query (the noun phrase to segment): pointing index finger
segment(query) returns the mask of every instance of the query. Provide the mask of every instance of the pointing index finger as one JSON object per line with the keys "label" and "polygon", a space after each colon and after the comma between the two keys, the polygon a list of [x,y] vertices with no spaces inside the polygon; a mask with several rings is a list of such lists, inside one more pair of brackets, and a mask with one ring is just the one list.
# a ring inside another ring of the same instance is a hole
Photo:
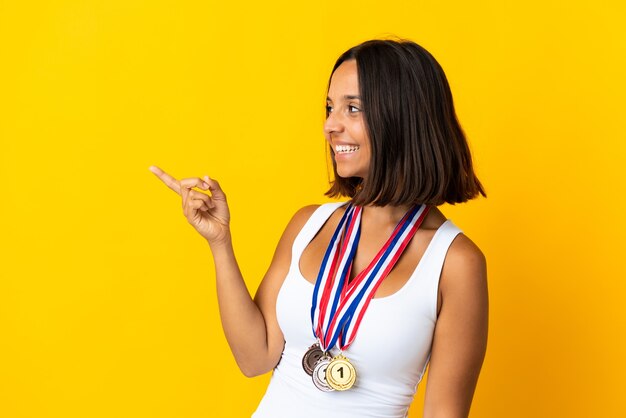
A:
{"label": "pointing index finger", "polygon": [[176,179],[170,175],[165,172],[157,166],[150,166],[149,169],[154,174],[173,191],[180,195],[181,191],[180,185]]}

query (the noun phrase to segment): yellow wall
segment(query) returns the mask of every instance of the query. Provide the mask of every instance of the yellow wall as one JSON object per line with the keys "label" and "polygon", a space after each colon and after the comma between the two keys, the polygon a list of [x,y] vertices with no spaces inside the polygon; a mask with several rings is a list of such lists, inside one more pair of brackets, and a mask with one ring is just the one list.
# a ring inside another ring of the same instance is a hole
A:
{"label": "yellow wall", "polygon": [[[624,125],[626,57],[625,7],[618,1],[463,1],[255,2],[95,0],[91,1],[0,1],[0,258],[0,416],[8,418],[139,417],[249,417],[262,395],[270,375],[250,380],[241,375],[231,356],[219,324],[209,248],[184,220],[178,199],[147,170],[155,163],[179,178],[207,174],[219,179],[230,197],[237,254],[250,289],[256,289],[287,219],[302,205],[323,201],[327,178],[322,134],[324,88],[330,68],[340,52],[365,39],[393,34],[413,39],[431,51],[448,73],[460,119],[474,153],[477,171],[490,197],[442,210],[482,248],[488,258],[491,305],[489,348],[471,413],[472,418],[625,417],[625,269],[624,265],[626,133]],[[424,385],[421,386],[410,417],[420,417]]]}

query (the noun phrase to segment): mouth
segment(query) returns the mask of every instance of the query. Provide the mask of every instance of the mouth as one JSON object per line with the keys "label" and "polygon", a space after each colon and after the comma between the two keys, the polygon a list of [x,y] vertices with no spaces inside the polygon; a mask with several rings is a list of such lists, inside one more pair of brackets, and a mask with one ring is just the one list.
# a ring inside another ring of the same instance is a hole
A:
{"label": "mouth", "polygon": [[336,154],[347,154],[352,153],[358,150],[359,150],[360,146],[356,145],[335,145],[334,149]]}

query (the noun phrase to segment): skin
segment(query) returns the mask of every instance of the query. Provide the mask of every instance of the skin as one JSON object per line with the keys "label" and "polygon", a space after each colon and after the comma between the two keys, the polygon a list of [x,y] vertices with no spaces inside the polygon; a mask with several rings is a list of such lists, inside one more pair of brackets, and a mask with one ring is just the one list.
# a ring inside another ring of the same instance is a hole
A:
{"label": "skin", "polygon": [[355,60],[350,60],[339,66],[333,75],[329,88],[326,107],[328,116],[324,124],[324,135],[333,150],[339,145],[355,145],[359,147],[357,151],[346,153],[335,153],[334,157],[337,165],[337,172],[340,177],[358,177],[365,178],[367,174],[371,155],[371,151],[363,117],[358,85],[358,75]]}
{"label": "skin", "polygon": [[[278,292],[289,270],[292,245],[296,236],[318,206],[308,206],[301,209],[293,216],[280,239],[270,266],[253,299],[248,291],[235,257],[229,224],[230,218],[226,196],[217,181],[208,177],[177,180],[153,165],[150,170],[182,199],[183,212],[188,221],[208,242],[215,262],[217,294],[223,330],[238,365],[246,376],[254,376],[270,372],[280,360],[284,344],[284,337],[278,325],[275,309]],[[440,278],[437,306],[438,317],[434,334],[425,399],[424,418],[467,418],[486,350],[488,322],[488,301],[486,260],[479,248],[464,234],[458,234],[448,250]],[[352,60],[343,63],[333,74],[328,96],[329,116],[324,125],[324,134],[330,145],[344,144],[359,145],[358,151],[345,155],[335,155],[339,176],[361,176],[365,182],[371,154],[360,103],[356,63]],[[353,277],[365,268],[409,207],[381,207],[365,206],[362,214],[361,237],[352,268]],[[406,282],[418,263],[435,232],[446,218],[437,207],[431,207],[426,218],[394,268],[376,292],[375,297],[389,296],[399,290]],[[300,261],[301,272],[308,281],[314,283],[324,252],[345,208],[339,208],[328,220],[304,251]]]}

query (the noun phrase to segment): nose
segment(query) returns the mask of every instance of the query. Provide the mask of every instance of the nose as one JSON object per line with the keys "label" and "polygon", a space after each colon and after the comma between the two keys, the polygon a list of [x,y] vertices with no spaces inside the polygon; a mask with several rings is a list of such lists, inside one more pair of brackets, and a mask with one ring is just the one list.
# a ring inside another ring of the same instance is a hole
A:
{"label": "nose", "polygon": [[344,128],[343,123],[339,119],[337,114],[331,112],[326,119],[323,126],[324,133],[327,139],[330,140],[330,136],[337,133],[342,132]]}

